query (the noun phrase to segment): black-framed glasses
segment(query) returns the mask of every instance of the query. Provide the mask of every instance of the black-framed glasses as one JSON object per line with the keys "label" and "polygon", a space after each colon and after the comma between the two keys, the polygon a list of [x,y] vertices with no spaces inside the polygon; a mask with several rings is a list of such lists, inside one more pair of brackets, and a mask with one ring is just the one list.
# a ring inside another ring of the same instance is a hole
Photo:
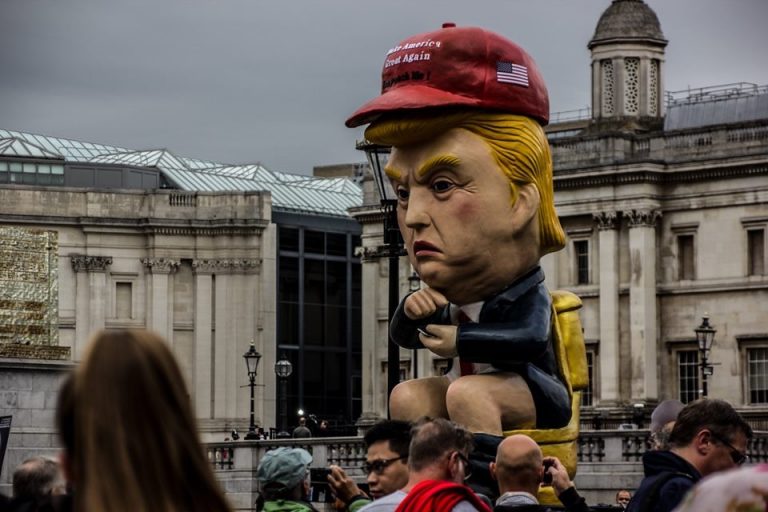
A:
{"label": "black-framed glasses", "polygon": [[389,459],[382,459],[376,460],[369,462],[367,461],[363,463],[362,468],[363,472],[367,475],[373,472],[380,474],[390,465],[394,462],[400,460],[405,459],[409,456],[401,456]]}
{"label": "black-framed glasses", "polygon": [[464,480],[466,481],[471,477],[472,473],[469,461],[465,455],[460,452],[456,451],[456,455],[459,460],[461,460],[464,465]]}
{"label": "black-framed glasses", "polygon": [[723,437],[715,433],[710,431],[711,436],[718,441],[730,449],[730,456],[732,460],[736,465],[740,466],[749,460],[748,455],[735,448],[734,446]]}

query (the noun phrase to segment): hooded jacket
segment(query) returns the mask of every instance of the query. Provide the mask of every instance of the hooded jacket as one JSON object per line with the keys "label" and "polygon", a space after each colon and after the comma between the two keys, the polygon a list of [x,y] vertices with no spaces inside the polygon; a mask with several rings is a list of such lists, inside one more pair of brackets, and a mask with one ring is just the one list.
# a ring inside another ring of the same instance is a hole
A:
{"label": "hooded jacket", "polygon": [[310,503],[302,501],[296,501],[290,500],[278,499],[276,500],[271,500],[265,501],[264,505],[263,512],[318,512]]}
{"label": "hooded jacket", "polygon": [[[643,454],[643,464],[645,477],[627,507],[627,512],[641,512],[645,510],[651,510],[655,512],[670,512],[679,504],[687,493],[703,476],[686,460],[670,451],[649,451]],[[648,499],[648,506],[644,506]]]}

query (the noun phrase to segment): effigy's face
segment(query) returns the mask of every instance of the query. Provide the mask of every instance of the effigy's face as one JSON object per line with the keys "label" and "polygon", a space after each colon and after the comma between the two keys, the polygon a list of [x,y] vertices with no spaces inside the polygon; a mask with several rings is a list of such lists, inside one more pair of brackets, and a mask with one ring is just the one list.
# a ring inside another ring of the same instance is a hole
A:
{"label": "effigy's face", "polygon": [[495,161],[485,140],[467,130],[455,128],[434,139],[423,143],[393,148],[387,167],[387,172],[398,197],[398,222],[411,263],[423,281],[446,296],[452,303],[463,304],[480,300],[507,284],[525,269],[520,266],[529,264],[516,261],[514,247],[517,242],[517,234],[512,222],[512,196],[510,183]]}

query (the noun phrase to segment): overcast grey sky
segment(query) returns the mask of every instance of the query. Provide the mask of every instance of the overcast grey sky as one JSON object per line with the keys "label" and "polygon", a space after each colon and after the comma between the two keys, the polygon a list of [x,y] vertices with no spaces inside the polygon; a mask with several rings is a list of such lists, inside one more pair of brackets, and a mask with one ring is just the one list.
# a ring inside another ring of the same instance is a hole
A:
{"label": "overcast grey sky", "polygon": [[[78,139],[137,149],[167,148],[178,155],[230,163],[260,162],[272,170],[310,174],[312,166],[364,160],[353,147],[363,130],[343,127],[349,113],[378,93],[380,72],[386,51],[405,37],[439,28],[444,21],[493,29],[526,48],[538,63],[548,84],[552,112],[589,106],[589,53],[586,46],[609,0],[202,0],[0,0],[0,128]],[[674,90],[744,81],[768,85],[768,0],[646,0],[658,15],[668,43],[666,58],[666,90]]]}

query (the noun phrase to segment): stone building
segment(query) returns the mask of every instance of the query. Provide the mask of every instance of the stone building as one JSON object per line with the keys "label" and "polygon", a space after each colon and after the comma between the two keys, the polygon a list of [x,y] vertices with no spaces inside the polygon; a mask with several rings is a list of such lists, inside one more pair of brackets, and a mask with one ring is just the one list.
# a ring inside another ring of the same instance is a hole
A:
{"label": "stone building", "polygon": [[[178,157],[167,151],[137,151],[52,137],[0,130],[0,385],[0,416],[13,415],[12,433],[3,471],[4,483],[17,463],[29,453],[53,452],[58,444],[52,429],[58,385],[65,371],[81,360],[88,337],[98,329],[149,328],[164,336],[173,348],[191,392],[203,439],[221,441],[235,428],[242,432],[248,428],[250,390],[243,356],[252,342],[262,357],[255,388],[255,424],[266,429],[278,425],[278,414],[294,425],[298,408],[335,422],[349,424],[360,415],[360,263],[353,250],[359,245],[360,226],[346,214],[347,208],[361,204],[361,187],[350,178],[317,178],[273,172],[257,164],[233,166]],[[285,400],[277,396],[275,361],[283,356],[293,363],[293,374],[287,379]]]}
{"label": "stone building", "polygon": [[[590,426],[592,419],[614,428],[642,411],[647,416],[655,402],[676,397],[686,402],[698,397],[703,386],[694,329],[706,314],[717,331],[709,359],[714,366],[708,381],[709,396],[723,397],[739,408],[757,427],[768,427],[768,276],[766,272],[766,228],[768,224],[768,87],[740,84],[673,93],[664,92],[664,50],[667,43],[656,15],[642,0],[614,0],[602,15],[588,46],[591,53],[592,109],[585,115],[554,114],[547,130],[554,162],[556,206],[568,238],[566,249],[542,259],[549,289],[570,289],[584,300],[582,315],[592,385],[584,397],[583,422]],[[364,338],[363,367],[373,378],[363,380],[363,410],[376,415],[384,415],[386,403],[386,264],[377,257],[381,243],[381,216],[376,207],[364,206],[352,212],[363,225],[364,309],[377,315],[364,317],[363,332],[375,334]],[[411,354],[401,349],[400,367],[405,376],[439,374],[447,363],[424,353],[413,367]],[[404,257],[401,264],[401,294],[407,292],[408,265]],[[368,195],[364,204],[375,203],[375,197]]]}

